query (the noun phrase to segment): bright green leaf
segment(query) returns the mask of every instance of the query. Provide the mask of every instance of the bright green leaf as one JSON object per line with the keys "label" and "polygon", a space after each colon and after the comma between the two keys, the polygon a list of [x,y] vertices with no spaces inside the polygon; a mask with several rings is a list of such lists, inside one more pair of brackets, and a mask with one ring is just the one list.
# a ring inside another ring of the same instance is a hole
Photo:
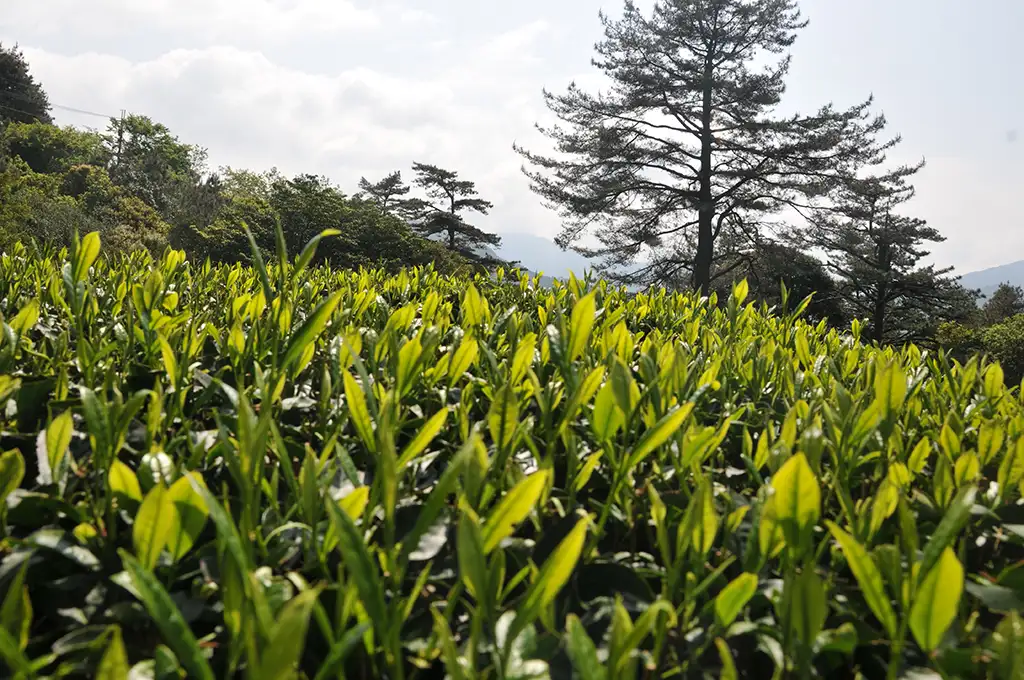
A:
{"label": "bright green leaf", "polygon": [[946,631],[956,617],[959,604],[964,585],[964,570],[952,549],[946,547],[934,566],[925,576],[916,593],[910,615],[910,628],[922,649],[929,652],[938,647]]}

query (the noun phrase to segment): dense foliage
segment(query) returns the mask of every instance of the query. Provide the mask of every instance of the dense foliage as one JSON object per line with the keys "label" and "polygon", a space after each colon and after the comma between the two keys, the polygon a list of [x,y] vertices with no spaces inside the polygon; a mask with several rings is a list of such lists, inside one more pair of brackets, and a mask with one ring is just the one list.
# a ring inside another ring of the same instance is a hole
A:
{"label": "dense foliage", "polygon": [[[535,192],[560,212],[564,225],[558,241],[600,258],[601,272],[629,283],[662,285],[667,278],[686,278],[694,288],[709,291],[716,265],[730,256],[726,243],[769,230],[768,222],[784,208],[802,206],[831,192],[843,179],[882,163],[894,140],[880,141],[886,120],[872,113],[870,99],[845,110],[826,103],[812,113],[782,113],[791,58],[788,52],[806,23],[795,0],[659,0],[646,6],[625,0],[621,17],[601,15],[604,37],[595,47],[594,66],[609,86],[593,94],[574,82],[561,95],[545,91],[545,101],[558,124],[541,127],[557,154],[519,150],[528,162],[526,173]],[[599,246],[585,245],[587,235],[596,237]]]}
{"label": "dense foliage", "polygon": [[1024,380],[1024,291],[1019,287],[1003,283],[988,298],[983,306],[959,321],[943,323],[939,327],[936,336],[937,344],[953,356],[964,360],[975,355],[985,355],[999,362],[1004,369],[1007,379],[1014,382]]}
{"label": "dense foliage", "polygon": [[99,231],[108,256],[143,249],[157,256],[169,245],[186,252],[191,259],[225,263],[248,261],[247,227],[265,256],[276,250],[275,231],[280,224],[289,247],[300,248],[314,235],[328,229],[339,233],[318,252],[316,263],[340,267],[372,266],[392,270],[431,263],[440,272],[455,273],[470,261],[492,267],[501,261],[476,251],[483,245],[499,245],[500,238],[465,223],[464,211],[487,212],[491,204],[476,195],[475,185],[455,172],[416,162],[416,184],[423,196],[408,197],[391,206],[387,199],[410,193],[397,171],[374,186],[362,179],[359,193],[351,197],[324,176],[305,173],[287,179],[275,170],[263,173],[227,168],[213,174],[206,168],[206,149],[180,140],[170,129],[144,115],[130,114],[110,120],[104,134],[54,125],[49,114],[50,104],[40,84],[34,80],[20,50],[0,48],[0,247],[31,241],[67,247],[74,232]]}
{"label": "dense foliage", "polygon": [[862,344],[857,323],[845,334],[798,320],[807,303],[782,300],[779,316],[745,302],[745,283],[721,303],[687,294],[640,293],[574,280],[543,290],[524,274],[448,278],[431,269],[341,271],[308,266],[316,240],[291,264],[284,252],[248,265],[196,266],[177,251],[104,259],[92,233],[62,253],[13,247],[0,256],[0,484],[4,555],[0,565],[0,657],[21,676],[197,678],[649,678],[904,677],[928,668],[956,677],[1017,678],[1024,668],[1024,626],[1018,614],[1024,595],[1024,405],[997,365],[959,364],[910,346],[899,351]]}
{"label": "dense foliage", "polygon": [[6,47],[0,42],[0,125],[8,121],[51,123],[49,99],[41,86],[30,73],[27,61],[18,46]]}

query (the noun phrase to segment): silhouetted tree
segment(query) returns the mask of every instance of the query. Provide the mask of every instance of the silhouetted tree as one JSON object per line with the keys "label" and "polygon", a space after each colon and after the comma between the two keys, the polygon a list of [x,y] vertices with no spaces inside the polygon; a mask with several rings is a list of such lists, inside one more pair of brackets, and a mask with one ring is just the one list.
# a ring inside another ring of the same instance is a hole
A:
{"label": "silhouetted tree", "polygon": [[1024,314],[1024,290],[1019,286],[1015,286],[1008,283],[1002,283],[986,300],[981,311],[983,322],[988,325],[997,324],[1017,315]]}
{"label": "silhouetted tree", "polygon": [[426,199],[411,200],[407,204],[413,224],[417,231],[429,238],[441,235],[445,246],[468,260],[485,265],[499,264],[500,260],[486,252],[487,246],[498,247],[501,242],[500,237],[482,230],[466,222],[464,214],[471,211],[486,215],[492,206],[490,202],[479,198],[474,182],[459,179],[457,172],[418,162],[412,167],[416,175],[414,183],[425,191]]}
{"label": "silhouetted tree", "polygon": [[965,318],[971,311],[970,293],[949,275],[952,269],[919,264],[929,253],[924,244],[941,242],[945,239],[923,220],[899,214],[900,207],[914,196],[914,190],[907,180],[924,167],[922,163],[897,169],[885,174],[861,178],[849,177],[836,189],[833,206],[815,211],[806,233],[809,245],[825,251],[827,266],[839,280],[842,297],[852,316],[867,320],[870,340],[892,343],[917,342],[931,338],[940,322]]}
{"label": "silhouetted tree", "polygon": [[[760,216],[821,193],[839,173],[880,160],[886,145],[875,144],[874,136],[884,128],[884,118],[869,115],[870,99],[843,112],[827,105],[812,115],[780,115],[776,111],[783,97],[790,58],[770,59],[786,51],[805,24],[793,0],[659,0],[649,16],[628,0],[622,18],[614,21],[601,14],[605,35],[593,64],[612,82],[608,91],[591,95],[573,83],[563,95],[544,93],[546,103],[561,124],[540,130],[554,142],[558,156],[539,155],[515,146],[532,168],[525,170],[534,190],[566,220],[557,242],[592,257],[603,257],[599,270],[624,282],[641,284],[683,280],[706,292],[711,282],[718,238],[726,230],[758,229]],[[590,248],[577,243],[592,228],[601,246]],[[646,263],[626,272],[640,257]]]}
{"label": "silhouetted tree", "polygon": [[52,120],[50,113],[51,107],[48,97],[42,87],[31,75],[28,64],[17,44],[12,48],[6,48],[0,43],[0,124],[13,121],[27,123],[36,122],[50,124]]}
{"label": "silhouetted tree", "polygon": [[365,177],[361,178],[358,184],[360,191],[355,197],[365,199],[377,206],[381,213],[403,217],[409,212],[409,201],[404,198],[412,189],[402,181],[401,171],[395,171],[375,183],[369,182]]}
{"label": "silhouetted tree", "polygon": [[713,289],[719,293],[719,299],[726,299],[734,282],[745,278],[748,282],[750,298],[777,308],[782,304],[782,283],[786,287],[791,307],[813,293],[813,299],[805,311],[804,317],[815,322],[825,319],[832,326],[843,326],[847,320],[836,281],[829,275],[824,263],[794,246],[772,241],[763,241],[755,245],[733,252],[731,258],[717,267]]}

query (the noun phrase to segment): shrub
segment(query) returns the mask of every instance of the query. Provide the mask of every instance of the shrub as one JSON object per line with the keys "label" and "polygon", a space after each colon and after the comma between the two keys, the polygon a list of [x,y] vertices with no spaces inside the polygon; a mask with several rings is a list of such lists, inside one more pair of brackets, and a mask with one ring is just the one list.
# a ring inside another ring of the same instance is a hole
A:
{"label": "shrub", "polygon": [[977,327],[956,323],[949,323],[941,325],[937,336],[937,344],[962,362],[974,354],[985,353],[1001,364],[1008,384],[1019,384],[1024,377],[1024,314],[1008,318],[999,323],[984,327]]}
{"label": "shrub", "polygon": [[1024,313],[1009,318],[1002,322],[984,329],[981,334],[983,348],[1001,363],[1008,379],[1015,383],[1019,383],[1024,376]]}
{"label": "shrub", "polygon": [[248,677],[500,678],[909,677],[930,668],[946,677],[1018,677],[1022,661],[1024,408],[999,366],[974,359],[963,365],[915,348],[881,349],[861,344],[857,324],[846,334],[801,322],[799,306],[783,318],[760,313],[740,283],[725,304],[661,290],[638,294],[575,278],[546,290],[522,273],[448,277],[432,269],[338,271],[297,262],[193,266],[178,251],[130,253],[107,262],[93,233],[64,252],[35,255],[17,245],[0,256],[0,483],[4,556],[0,562],[0,656],[14,672],[106,677]]}

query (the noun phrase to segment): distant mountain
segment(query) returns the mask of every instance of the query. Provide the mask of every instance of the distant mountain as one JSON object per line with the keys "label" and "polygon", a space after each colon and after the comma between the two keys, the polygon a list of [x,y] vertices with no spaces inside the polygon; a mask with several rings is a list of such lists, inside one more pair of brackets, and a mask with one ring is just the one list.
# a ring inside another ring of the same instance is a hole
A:
{"label": "distant mountain", "polygon": [[501,233],[502,242],[498,254],[505,259],[519,262],[521,267],[532,272],[542,272],[546,277],[567,278],[570,272],[581,278],[585,272],[593,267],[588,259],[571,250],[563,250],[555,244],[554,239],[523,233]]}
{"label": "distant mountain", "polygon": [[1024,260],[1015,262],[975,272],[965,274],[960,277],[960,283],[969,289],[980,289],[983,295],[988,296],[997,289],[1000,284],[1005,283],[1024,287]]}
{"label": "distant mountain", "polygon": [[[586,258],[573,251],[564,251],[556,245],[553,239],[522,233],[505,233],[500,235],[502,239],[501,245],[497,250],[485,245],[476,246],[472,251],[482,258],[497,259],[518,262],[518,267],[533,274],[542,273],[541,286],[550,286],[555,278],[566,280],[570,272],[581,278],[592,266]],[[445,238],[444,234],[434,234],[426,237],[437,242],[444,242]]]}
{"label": "distant mountain", "polygon": [[[549,285],[552,277],[562,279],[567,278],[570,271],[580,278],[594,266],[588,259],[571,250],[563,250],[555,244],[554,239],[526,233],[501,233],[502,243],[496,254],[504,259],[519,261],[522,268],[534,273],[544,272],[543,284]],[[967,288],[981,290],[983,296],[991,295],[1003,282],[1024,287],[1024,260],[962,275],[959,280]]]}

